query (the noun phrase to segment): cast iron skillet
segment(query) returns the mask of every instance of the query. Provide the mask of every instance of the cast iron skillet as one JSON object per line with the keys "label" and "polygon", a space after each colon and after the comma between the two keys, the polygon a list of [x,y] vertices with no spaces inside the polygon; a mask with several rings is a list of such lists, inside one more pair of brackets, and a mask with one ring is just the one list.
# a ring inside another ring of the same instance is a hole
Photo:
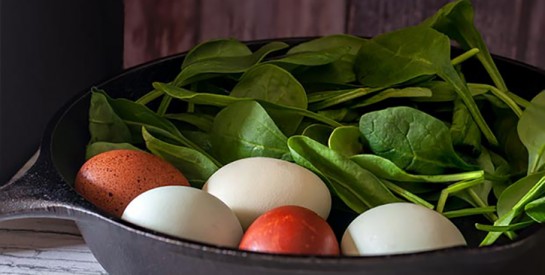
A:
{"label": "cast iron skillet", "polygon": [[[38,160],[20,179],[0,188],[0,221],[4,220],[29,217],[46,217],[75,220],[86,242],[99,262],[112,274],[277,274],[286,273],[309,274],[490,274],[506,274],[523,271],[530,271],[534,274],[545,274],[545,262],[542,258],[545,251],[545,228],[539,226],[521,235],[517,241],[483,248],[464,248],[460,247],[406,255],[371,257],[322,257],[288,256],[254,253],[212,246],[170,237],[139,228],[104,214],[77,194],[72,186],[75,175],[84,160],[84,149],[89,139],[87,124],[90,93],[84,92],[73,99],[55,115],[49,124],[42,141]],[[113,97],[135,98],[149,91],[153,81],[170,81],[178,73],[184,54],[163,59],[131,69],[116,77],[97,86],[105,90]],[[500,57],[495,57],[497,64],[511,90],[523,92],[528,99],[545,87],[545,73],[533,67]],[[474,72],[465,67],[465,75],[472,80],[488,81],[477,63]],[[248,43],[254,49],[268,41],[256,41]],[[283,39],[290,44],[296,44],[308,39]]]}

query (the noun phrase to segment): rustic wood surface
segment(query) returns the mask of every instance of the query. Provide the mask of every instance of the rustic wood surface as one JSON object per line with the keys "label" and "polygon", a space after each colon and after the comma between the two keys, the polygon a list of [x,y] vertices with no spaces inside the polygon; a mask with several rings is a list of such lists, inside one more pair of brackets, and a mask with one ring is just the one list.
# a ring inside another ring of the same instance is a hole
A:
{"label": "rustic wood surface", "polygon": [[[300,36],[311,36],[344,33],[369,36],[417,23],[429,16],[448,0],[416,0],[412,1],[384,0],[204,0],[126,0],[125,39],[125,66],[129,67],[161,57],[185,51],[197,43],[211,38],[232,37],[244,40]],[[106,274],[86,246],[74,223],[70,221],[37,219],[0,222],[0,274]],[[545,68],[545,14],[545,1],[531,0],[474,0],[476,12],[476,23],[493,53],[513,58]]]}
{"label": "rustic wood surface", "polygon": [[[250,0],[126,0],[125,66],[129,67],[164,56],[188,50],[194,45],[208,39],[215,38],[234,37],[243,40],[300,36],[312,36],[336,33],[347,33],[368,36],[416,24],[431,15],[449,0],[413,0],[409,1],[387,0]],[[475,14],[475,23],[482,34],[492,53],[516,59],[545,68],[545,14],[545,1],[531,0],[474,0]]]}

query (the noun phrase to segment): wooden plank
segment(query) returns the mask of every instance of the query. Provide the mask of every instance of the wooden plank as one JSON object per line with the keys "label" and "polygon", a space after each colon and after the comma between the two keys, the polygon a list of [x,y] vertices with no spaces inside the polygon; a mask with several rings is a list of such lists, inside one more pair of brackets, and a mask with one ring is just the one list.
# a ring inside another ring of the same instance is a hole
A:
{"label": "wooden plank", "polygon": [[124,60],[124,67],[129,67],[161,57],[184,51],[192,46],[196,43],[196,36],[198,29],[197,19],[198,15],[198,0],[125,0],[125,32],[124,41],[125,45]]}
{"label": "wooden plank", "polygon": [[[545,39],[543,35],[543,28],[545,24],[545,5],[544,1],[520,0],[482,0],[473,2],[475,13],[475,24],[482,34],[484,39],[492,53],[516,59],[545,68],[545,53],[540,50],[545,44]],[[417,24],[435,13],[438,9],[449,1],[445,0],[438,1],[434,0],[400,1],[392,0],[348,0],[347,32],[358,35],[371,36],[396,29]]]}
{"label": "wooden plank", "polygon": [[96,260],[80,235],[74,222],[65,220],[39,219],[24,219],[4,222],[0,223],[0,274],[106,274],[106,272]]}
{"label": "wooden plank", "polygon": [[525,46],[518,49],[516,58],[523,61],[540,67],[541,68],[545,69],[545,1],[526,1],[526,8],[521,12],[521,16],[526,17],[526,24],[520,27],[522,29],[527,30],[526,37],[520,37],[521,41],[525,41]]}
{"label": "wooden plank", "polygon": [[344,32],[345,19],[346,15],[345,1],[311,0],[288,0],[266,1],[242,0],[202,0],[201,4],[199,40],[201,41],[213,38],[224,37],[233,37],[243,40],[285,37],[324,35]]}

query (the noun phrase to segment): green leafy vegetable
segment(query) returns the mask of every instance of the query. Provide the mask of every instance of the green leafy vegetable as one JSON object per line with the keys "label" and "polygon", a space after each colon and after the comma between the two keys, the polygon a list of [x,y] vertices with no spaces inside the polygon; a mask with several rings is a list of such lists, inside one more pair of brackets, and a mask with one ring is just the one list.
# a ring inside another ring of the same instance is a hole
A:
{"label": "green leafy vegetable", "polygon": [[132,140],[132,136],[128,127],[120,117],[115,112],[109,102],[106,94],[102,91],[94,89],[91,94],[91,100],[89,112],[89,129],[91,137],[89,142],[92,143],[99,141],[105,141],[115,143],[121,143],[125,142],[130,143]]}
{"label": "green leafy vegetable", "polygon": [[321,124],[313,124],[309,125],[302,131],[301,135],[306,136],[325,145],[329,144],[328,143],[328,140],[330,136],[334,129],[330,126],[325,125]]}
{"label": "green leafy vegetable", "polygon": [[410,27],[378,36],[364,43],[360,49],[355,66],[357,76],[360,83],[372,87],[389,87],[409,81],[424,76],[437,75],[450,84],[467,106],[475,121],[488,141],[494,145],[498,143],[493,133],[482,116],[469,90],[452,65],[450,59],[450,41],[448,37],[430,28],[420,26],[418,27]]}
{"label": "green leafy vegetable", "polygon": [[529,175],[545,169],[545,124],[543,120],[545,117],[545,91],[543,91],[533,98],[530,105],[526,109],[521,116],[517,126],[518,134],[522,142],[528,150],[529,155],[528,170]]}
{"label": "green leafy vegetable", "polygon": [[217,76],[219,74],[226,74],[243,73],[251,67],[259,62],[267,55],[272,52],[286,48],[288,45],[282,42],[272,42],[265,45],[255,52],[249,55],[239,56],[221,56],[213,58],[206,58],[193,62],[185,67],[178,75],[174,81],[174,85],[182,87],[197,81],[199,81]]}
{"label": "green leafy vegetable", "polygon": [[461,47],[467,50],[474,48],[480,49],[477,57],[483,65],[491,77],[497,87],[501,90],[506,91],[508,90],[502,77],[494,63],[486,45],[480,34],[474,25],[474,14],[471,2],[466,0],[450,2],[443,7],[433,16],[423,22],[422,25],[431,27],[447,35],[459,43]]}
{"label": "green leafy vegetable", "polygon": [[360,141],[360,137],[361,135],[358,127],[352,126],[342,126],[334,129],[329,138],[327,143],[330,149],[334,150],[347,157],[361,153],[363,149],[363,147]]}
{"label": "green leafy vegetable", "polygon": [[168,143],[161,140],[153,136],[153,135],[143,127],[142,132],[147,148],[154,154],[162,158],[171,164],[183,173],[193,187],[201,188],[207,180],[219,167],[206,156],[199,152],[193,149]]}
{"label": "green leafy vegetable", "polygon": [[185,57],[182,66],[182,70],[191,64],[202,60],[219,57],[245,56],[253,54],[246,44],[234,39],[217,39],[215,40],[210,40],[202,43],[192,48],[189,52]]}
{"label": "green leafy vegetable", "polygon": [[[257,99],[285,106],[289,106],[302,109],[307,109],[307,98],[306,93],[303,87],[290,73],[279,67],[268,64],[264,64],[255,66],[246,72],[231,92],[230,96],[241,98],[248,98]],[[280,111],[272,111],[270,114],[282,131],[288,135],[293,134],[297,128],[303,117],[299,114],[287,113]]]}
{"label": "green leafy vegetable", "polygon": [[395,88],[391,88],[381,91],[376,94],[357,103],[349,107],[352,108],[357,108],[364,107],[380,102],[389,98],[405,98],[428,97],[432,97],[432,92],[430,89],[418,87],[408,87],[406,88],[400,88],[402,89]]}
{"label": "green leafy vegetable", "polygon": [[467,108],[461,100],[457,99],[458,100],[454,100],[454,107],[452,123],[450,127],[450,133],[452,138],[453,144],[455,149],[459,149],[463,152],[468,152],[474,155],[479,155],[481,151],[481,133],[478,127],[472,118]]}
{"label": "green leafy vegetable", "polygon": [[372,154],[358,154],[350,157],[350,159],[362,167],[368,170],[377,176],[384,179],[407,182],[414,182],[419,183],[419,182],[442,183],[453,182],[480,178],[484,176],[484,172],[480,170],[473,171],[454,174],[428,175],[420,175],[410,174],[401,169],[388,159]]}
{"label": "green leafy vegetable", "polygon": [[378,178],[368,171],[362,168],[347,158],[323,145],[307,137],[301,136],[293,136],[288,139],[288,146],[295,162],[325,177],[329,181],[330,186],[343,201],[353,210],[359,214],[369,208],[388,203],[399,201],[384,185]]}
{"label": "green leafy vegetable", "polygon": [[211,132],[211,141],[214,154],[224,163],[228,163],[238,159],[257,156],[278,158],[283,159],[290,159],[290,153],[287,144],[287,139],[267,113],[256,101],[244,101],[232,104],[225,108],[216,116]]}
{"label": "green leafy vegetable", "polygon": [[360,118],[359,127],[361,132],[371,151],[377,155],[388,159],[402,169],[420,174],[434,175],[442,173],[448,169],[473,170],[475,169],[459,157],[454,150],[449,131],[445,124],[439,120],[421,111],[408,107],[400,106],[367,113]]}

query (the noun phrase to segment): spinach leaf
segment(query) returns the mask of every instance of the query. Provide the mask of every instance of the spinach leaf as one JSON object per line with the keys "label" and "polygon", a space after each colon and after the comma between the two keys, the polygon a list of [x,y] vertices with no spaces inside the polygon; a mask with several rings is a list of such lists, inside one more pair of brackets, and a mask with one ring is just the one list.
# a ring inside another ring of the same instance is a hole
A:
{"label": "spinach leaf", "polygon": [[459,99],[454,100],[454,108],[452,122],[450,128],[450,132],[453,142],[454,148],[462,152],[467,152],[474,156],[478,156],[481,151],[481,133],[464,103]]}
{"label": "spinach leaf", "polygon": [[312,102],[309,107],[309,109],[314,110],[320,110],[350,101],[351,100],[371,94],[376,92],[382,90],[382,88],[369,88],[359,87],[354,89],[349,89],[330,91],[326,91],[316,92],[309,95],[309,101]]}
{"label": "spinach leaf", "polygon": [[308,52],[299,52],[288,54],[285,56],[267,61],[263,62],[266,64],[274,64],[280,66],[286,65],[305,66],[317,66],[329,64],[334,62],[338,60],[349,52],[350,47],[344,46],[329,48],[316,51]]}
{"label": "spinach leaf", "polygon": [[211,129],[213,122],[214,117],[210,115],[199,113],[174,113],[170,114],[165,114],[164,117],[171,120],[183,122],[187,123],[194,126],[203,131],[207,132]]}
{"label": "spinach leaf", "polygon": [[409,81],[418,77],[436,75],[452,85],[454,89],[467,106],[473,118],[488,141],[493,145],[498,145],[498,141],[482,116],[468,88],[451,63],[450,58],[450,41],[448,37],[428,27],[418,26],[403,29],[378,36],[365,42],[360,49],[355,66],[356,74],[360,83],[365,86],[376,87],[389,87]]}
{"label": "spinach leaf", "polygon": [[[452,85],[444,81],[435,80],[419,84],[421,87],[431,89],[432,93],[431,97],[416,97],[411,99],[412,101],[419,102],[447,102],[457,100],[458,96]],[[470,92],[473,97],[483,94],[487,93],[488,90],[480,87],[476,87],[469,85],[468,87]]]}
{"label": "spinach leaf", "polygon": [[[533,183],[532,187],[524,194],[520,197],[515,190],[520,187],[513,188],[513,191],[505,190],[500,198],[506,196],[505,200],[510,200],[514,197],[518,197],[521,199],[518,199],[509,211],[502,215],[494,222],[494,226],[506,226],[510,225],[512,221],[516,220],[523,212],[526,205],[535,200],[545,192],[545,174],[533,174],[528,176],[518,181],[525,181]],[[484,239],[481,243],[481,246],[493,244],[501,234],[501,232],[490,232]],[[541,175],[541,177],[534,181],[536,175]],[[528,183],[520,183],[519,186],[528,185]],[[500,205],[498,201],[498,214]],[[512,194],[515,194],[512,198]],[[505,205],[501,207],[506,207]]]}
{"label": "spinach leaf", "polygon": [[348,83],[353,82],[357,79],[352,68],[353,68],[355,57],[361,45],[365,39],[351,35],[337,34],[314,39],[310,41],[302,43],[291,48],[288,52],[288,54],[292,54],[304,52],[313,52],[325,50],[333,48],[344,47],[348,46],[349,50],[347,54],[343,55],[340,59],[328,64],[309,68],[302,72],[297,74],[297,78],[302,82],[338,83]]}
{"label": "spinach leaf", "polygon": [[360,137],[361,135],[358,127],[352,126],[342,126],[334,129],[329,138],[327,143],[329,148],[347,157],[358,154],[362,153],[363,147],[360,141]]}
{"label": "spinach leaf", "polygon": [[183,69],[174,80],[174,85],[182,87],[195,82],[215,77],[222,74],[226,74],[243,73],[251,67],[259,62],[267,55],[272,52],[280,50],[289,47],[286,43],[275,41],[265,45],[250,55],[238,56],[223,56],[212,58],[207,58],[196,61],[192,63]]}
{"label": "spinach leaf", "polygon": [[387,159],[373,154],[357,154],[349,158],[363,168],[371,172],[380,178],[402,182],[410,182],[419,183],[423,182],[436,183],[444,183],[476,179],[484,176],[484,172],[481,170],[452,174],[432,175],[423,175],[411,174],[406,172]]}
{"label": "spinach leaf", "polygon": [[503,79],[496,66],[490,54],[486,45],[479,32],[474,25],[474,14],[471,2],[466,0],[450,2],[440,9],[435,15],[424,21],[421,25],[431,27],[447,35],[458,42],[463,49],[468,50],[474,48],[480,49],[476,56],[482,64],[492,79],[495,84],[500,90],[504,91],[508,90]]}
{"label": "spinach leaf", "polygon": [[141,127],[144,126],[157,132],[164,136],[175,140],[184,143],[182,135],[179,131],[171,122],[164,118],[159,116],[155,113],[145,106],[123,98],[115,99],[111,98],[103,91],[98,91],[95,93],[100,93],[108,102],[109,105],[115,113],[123,122],[131,132],[133,142],[141,139]]}
{"label": "spinach leaf", "polygon": [[476,170],[457,155],[453,148],[449,130],[443,122],[421,111],[408,107],[400,106],[367,113],[361,116],[359,126],[361,132],[371,151],[377,155],[388,159],[404,170],[422,174],[434,175],[443,173],[446,169]]}
{"label": "spinach leaf", "polygon": [[407,87],[405,88],[391,88],[381,91],[376,94],[357,103],[349,107],[352,108],[357,108],[364,107],[380,102],[389,98],[401,98],[405,97],[409,98],[424,97],[431,97],[433,92],[429,89],[420,87]]}
{"label": "spinach leaf", "polygon": [[400,201],[384,185],[379,179],[370,172],[362,168],[344,156],[313,140],[304,136],[293,136],[288,139],[289,149],[296,163],[305,167],[328,179],[330,187],[343,201],[348,206],[357,213],[361,213],[367,209],[380,205]]}
{"label": "spinach leaf", "polygon": [[351,123],[353,122],[357,122],[360,116],[360,113],[352,109],[346,108],[342,108],[340,109],[330,109],[318,111],[317,114],[327,117],[335,121]]}
{"label": "spinach leaf", "polygon": [[541,198],[535,200],[529,203],[524,207],[525,213],[535,221],[539,223],[541,223],[545,222],[545,197],[541,197]]}
{"label": "spinach leaf", "polygon": [[306,128],[302,131],[301,135],[306,136],[324,145],[328,145],[328,140],[331,134],[334,129],[333,127],[321,124],[312,124],[305,127]]}
{"label": "spinach leaf", "polygon": [[197,150],[205,155],[217,164],[219,163],[210,156],[201,148],[181,134],[181,133],[175,125],[167,119],[158,115],[145,106],[123,98],[113,99],[108,96],[102,91],[101,93],[106,97],[110,105],[115,112],[131,130],[133,143],[143,141],[141,131],[143,127],[157,135],[184,146]]}
{"label": "spinach leaf", "polygon": [[527,149],[529,154],[528,169],[528,175],[532,174],[545,169],[545,124],[543,120],[545,117],[545,92],[544,90],[531,100],[531,104],[525,109],[517,125],[517,131],[520,139]]}
{"label": "spinach leaf", "polygon": [[198,93],[182,88],[174,86],[170,84],[156,82],[152,85],[157,89],[165,93],[174,98],[195,104],[199,104],[223,107],[237,102],[248,101],[257,101],[268,110],[281,110],[286,113],[298,114],[321,122],[334,127],[341,126],[341,124],[329,118],[304,109],[288,106],[281,105],[260,100],[256,100],[251,98],[239,98],[230,96],[206,93]]}
{"label": "spinach leaf", "polygon": [[[499,198],[497,204],[497,212],[499,216],[503,216],[507,214],[517,203],[520,199],[526,195],[536,184],[541,178],[545,176],[545,172],[542,172],[534,174],[522,178],[517,181],[505,189]],[[537,195],[543,195],[542,193]]]}
{"label": "spinach leaf", "polygon": [[527,174],[529,165],[528,163],[529,157],[528,151],[522,142],[516,129],[518,128],[519,120],[510,110],[505,109],[493,108],[494,120],[493,128],[497,135],[499,141],[498,152],[502,154],[506,159],[511,167],[511,174]]}
{"label": "spinach leaf", "polygon": [[[239,98],[248,98],[257,99],[285,106],[289,106],[303,109],[307,109],[307,100],[306,93],[303,87],[290,73],[281,68],[274,65],[266,64],[262,64],[253,67],[244,74],[238,83],[233,89],[230,95]],[[280,111],[270,111],[270,115],[277,124],[280,129],[287,135],[293,134],[297,128],[303,117],[299,114],[287,113]]]}
{"label": "spinach leaf", "polygon": [[93,89],[91,93],[91,97],[89,113],[89,118],[90,144],[99,141],[104,141],[116,143],[128,143],[132,142],[132,136],[128,127],[120,117],[115,112],[109,102],[107,95],[102,90]]}
{"label": "spinach leaf", "polygon": [[129,143],[116,143],[97,141],[99,142],[94,142],[90,144],[86,147],[86,152],[85,159],[87,160],[98,154],[109,151],[113,150],[122,149],[137,150],[141,150],[140,148],[136,147]]}
{"label": "spinach leaf", "polygon": [[170,163],[183,173],[193,187],[201,188],[209,177],[220,168],[216,164],[203,154],[193,149],[168,143],[154,136],[145,128],[143,128],[142,133],[147,147],[153,154],[158,156]]}
{"label": "spinach leaf", "polygon": [[189,65],[198,61],[211,58],[222,57],[244,56],[252,54],[251,50],[243,43],[235,39],[217,39],[204,42],[192,48],[185,57],[181,68],[184,69]]}
{"label": "spinach leaf", "polygon": [[365,39],[356,36],[344,34],[336,34],[332,35],[326,36],[304,42],[293,47],[286,53],[293,54],[303,52],[313,52],[328,49],[349,46],[349,51],[348,53],[354,56],[357,54],[361,45],[365,40]]}
{"label": "spinach leaf", "polygon": [[243,158],[260,156],[290,160],[290,153],[286,143],[287,139],[261,105],[254,101],[244,101],[232,104],[223,109],[216,117],[211,132],[211,142],[214,155],[218,157],[223,163],[228,163]]}

